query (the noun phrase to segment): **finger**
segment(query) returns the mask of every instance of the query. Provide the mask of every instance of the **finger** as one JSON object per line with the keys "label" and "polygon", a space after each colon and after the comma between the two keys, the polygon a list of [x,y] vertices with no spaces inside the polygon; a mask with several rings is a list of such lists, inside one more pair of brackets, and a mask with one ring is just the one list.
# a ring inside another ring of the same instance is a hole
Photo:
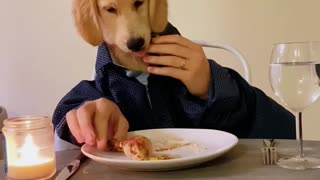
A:
{"label": "finger", "polygon": [[152,43],[155,44],[179,44],[186,47],[195,47],[196,45],[196,44],[189,40],[179,35],[167,35],[163,36],[159,36],[152,39]]}
{"label": "finger", "polygon": [[76,110],[71,110],[73,111],[69,111],[66,115],[66,118],[68,126],[73,136],[74,136],[78,143],[84,143],[84,137],[82,135],[80,127],[78,122]]}
{"label": "finger", "polygon": [[102,100],[102,99],[96,102],[96,112],[94,121],[95,123],[95,128],[97,137],[96,141],[97,145],[97,148],[100,150],[105,150],[109,147],[107,147],[108,143],[108,135],[110,132],[109,128],[110,120],[110,115],[112,114],[113,108],[110,108],[110,105],[107,100]]}
{"label": "finger", "polygon": [[148,49],[147,52],[150,53],[160,54],[167,55],[171,55],[176,56],[187,59],[190,55],[190,51],[191,52],[189,48],[175,44],[151,44]]}
{"label": "finger", "polygon": [[186,72],[188,71],[180,69],[171,67],[148,67],[148,71],[152,74],[156,74],[157,75],[173,77],[173,78],[178,79],[182,81],[184,80],[184,77],[186,77]]}
{"label": "finger", "polygon": [[116,132],[114,138],[120,141],[122,141],[126,139],[127,137],[129,126],[127,119],[121,114],[118,120],[118,123],[116,127]]}
{"label": "finger", "polygon": [[80,128],[84,137],[85,141],[87,144],[92,146],[95,145],[96,140],[95,142],[96,137],[94,129],[92,124],[92,120],[94,116],[95,112],[95,106],[94,102],[88,102],[83,105],[77,110],[77,116]]}
{"label": "finger", "polygon": [[143,58],[144,62],[145,62],[149,64],[156,65],[170,66],[172,67],[179,68],[183,65],[186,60],[182,58],[175,56],[147,56]]}

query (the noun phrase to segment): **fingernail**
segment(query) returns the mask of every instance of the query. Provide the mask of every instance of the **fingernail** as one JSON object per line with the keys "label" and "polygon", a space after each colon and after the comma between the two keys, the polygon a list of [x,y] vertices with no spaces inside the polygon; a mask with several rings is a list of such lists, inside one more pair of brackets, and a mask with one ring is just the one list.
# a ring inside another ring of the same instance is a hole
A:
{"label": "fingernail", "polygon": [[107,150],[108,146],[107,142],[105,141],[101,141],[97,143],[97,149],[101,150],[102,151],[103,151]]}
{"label": "fingernail", "polygon": [[149,62],[150,60],[150,56],[146,56],[143,58],[144,62]]}
{"label": "fingernail", "polygon": [[153,37],[155,38],[152,38],[151,42],[155,42],[157,39],[157,37]]}
{"label": "fingernail", "polygon": [[85,140],[85,138],[81,135],[80,134],[79,141],[82,141],[80,142],[78,143],[83,143]]}
{"label": "fingernail", "polygon": [[93,134],[89,132],[88,134],[87,132],[86,140],[85,138],[86,143],[90,145],[94,145],[95,143],[95,138]]}
{"label": "fingernail", "polygon": [[95,145],[94,144],[94,143],[91,139],[87,139],[86,138],[85,143],[91,146]]}
{"label": "fingernail", "polygon": [[148,71],[150,72],[154,72],[155,70],[155,68],[153,67],[148,67]]}

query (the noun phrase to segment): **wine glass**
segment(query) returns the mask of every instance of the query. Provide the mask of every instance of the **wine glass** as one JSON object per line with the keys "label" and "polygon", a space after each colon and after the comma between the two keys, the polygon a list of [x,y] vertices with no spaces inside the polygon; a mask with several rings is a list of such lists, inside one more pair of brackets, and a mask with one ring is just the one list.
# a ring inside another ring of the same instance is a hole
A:
{"label": "wine glass", "polygon": [[299,131],[300,153],[294,157],[288,157],[280,159],[277,164],[281,167],[292,169],[303,169],[320,168],[320,159],[304,156],[303,147],[302,118],[302,111],[316,101],[320,95],[320,83],[319,79],[320,75],[320,42],[298,42],[296,43],[285,43],[275,44],[272,51],[270,69],[270,81],[275,94],[285,106],[298,114],[298,127]]}

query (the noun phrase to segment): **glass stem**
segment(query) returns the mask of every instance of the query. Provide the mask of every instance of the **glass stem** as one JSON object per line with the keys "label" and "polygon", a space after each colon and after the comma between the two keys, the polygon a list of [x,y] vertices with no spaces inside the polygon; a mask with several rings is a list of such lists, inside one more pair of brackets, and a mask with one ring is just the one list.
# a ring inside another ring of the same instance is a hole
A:
{"label": "glass stem", "polygon": [[303,147],[303,140],[302,125],[302,112],[299,112],[298,119],[299,123],[298,121],[299,125],[299,136],[300,148],[300,152],[299,157],[302,158],[303,158],[304,154]]}

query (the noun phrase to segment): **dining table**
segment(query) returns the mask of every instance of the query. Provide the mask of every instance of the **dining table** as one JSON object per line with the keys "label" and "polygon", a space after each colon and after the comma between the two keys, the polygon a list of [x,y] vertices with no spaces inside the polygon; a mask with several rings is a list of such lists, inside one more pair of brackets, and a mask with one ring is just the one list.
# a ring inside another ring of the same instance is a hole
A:
{"label": "dining table", "polygon": [[[277,179],[286,180],[320,180],[320,169],[293,170],[282,168],[276,165],[263,165],[261,148],[263,147],[261,139],[240,139],[236,146],[221,156],[210,161],[191,168],[177,170],[157,172],[150,172],[123,170],[114,168],[94,161],[90,159],[86,160],[75,174],[69,179],[74,180],[138,180],[145,179],[149,180],[170,179],[174,180],[181,179],[185,180],[198,179],[235,180],[273,180]],[[284,157],[297,155],[299,151],[298,140],[276,140],[277,149],[279,158]],[[81,149],[73,149],[56,152],[57,162],[57,173],[62,169],[70,162],[79,155]],[[304,141],[304,151],[305,156],[316,157],[320,158],[320,141]],[[0,160],[0,166],[1,170],[0,175],[0,179],[6,179],[4,171],[4,161]],[[55,176],[51,179],[55,180]]]}

